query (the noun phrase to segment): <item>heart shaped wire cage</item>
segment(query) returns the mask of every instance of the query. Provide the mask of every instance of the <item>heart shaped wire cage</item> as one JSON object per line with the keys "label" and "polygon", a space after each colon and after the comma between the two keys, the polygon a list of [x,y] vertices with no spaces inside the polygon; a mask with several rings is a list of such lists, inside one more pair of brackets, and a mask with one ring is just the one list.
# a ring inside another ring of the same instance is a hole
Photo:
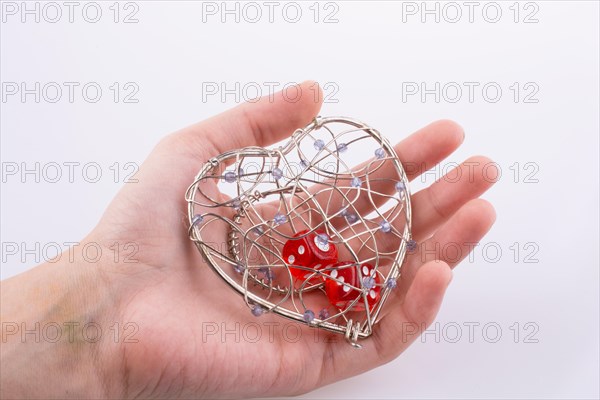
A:
{"label": "heart shaped wire cage", "polygon": [[[242,295],[251,312],[256,316],[271,312],[311,326],[343,334],[350,343],[359,348],[358,340],[368,337],[381,316],[384,303],[396,285],[406,253],[416,245],[411,238],[411,211],[407,177],[401,163],[389,142],[376,130],[356,120],[339,117],[317,117],[309,125],[296,131],[285,145],[272,149],[250,147],[227,152],[209,160],[202,168],[187,192],[189,235],[206,261],[228,284]],[[337,250],[337,260],[304,265],[284,251],[285,243],[308,243],[312,240],[316,246],[291,245],[297,251]]]}

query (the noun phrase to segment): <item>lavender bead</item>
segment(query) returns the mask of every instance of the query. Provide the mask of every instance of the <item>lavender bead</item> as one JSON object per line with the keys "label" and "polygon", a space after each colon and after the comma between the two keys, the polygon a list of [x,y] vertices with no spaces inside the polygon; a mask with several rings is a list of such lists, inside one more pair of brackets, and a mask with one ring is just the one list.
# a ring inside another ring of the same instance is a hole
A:
{"label": "lavender bead", "polygon": [[274,222],[278,225],[284,224],[287,220],[287,217],[284,215],[280,213],[277,213],[274,217]]}
{"label": "lavender bead", "polygon": [[324,308],[325,309],[320,310],[318,318],[322,320],[328,319],[330,315],[328,310]]}
{"label": "lavender bead", "polygon": [[386,288],[391,289],[393,289],[397,287],[397,281],[393,279],[389,279],[386,283]]}
{"label": "lavender bead", "polygon": [[239,274],[243,274],[244,272],[245,268],[241,263],[237,263],[233,265],[234,271],[238,273]]}
{"label": "lavender bead", "polygon": [[279,167],[278,169],[277,167],[272,170],[272,175],[275,180],[278,180],[282,178],[283,176],[283,172]]}
{"label": "lavender bead", "polygon": [[259,268],[259,273],[263,274],[264,278],[268,280],[268,281],[272,281],[274,279],[275,275],[273,271],[270,268],[266,267],[263,267]]}
{"label": "lavender bead", "polygon": [[199,214],[196,214],[192,219],[192,226],[194,226],[201,223],[203,221],[203,217]]}
{"label": "lavender bead", "polygon": [[378,159],[384,158],[386,154],[385,150],[383,148],[379,148],[375,150],[375,157]]}
{"label": "lavender bead", "polygon": [[230,172],[226,172],[224,176],[225,181],[229,183],[232,183],[236,181],[236,175],[234,172],[228,171]]}
{"label": "lavender bead", "polygon": [[356,222],[359,219],[357,214],[353,213],[350,212],[345,215],[347,222],[351,224]]}
{"label": "lavender bead", "polygon": [[363,287],[367,289],[368,290],[372,289],[375,285],[375,281],[374,277],[370,276],[368,276],[363,278]]}
{"label": "lavender bead", "polygon": [[307,309],[304,313],[303,318],[305,322],[309,323],[313,321],[315,317],[315,315],[313,311],[309,309]]}
{"label": "lavender bead", "polygon": [[321,139],[316,139],[313,145],[315,149],[319,151],[323,149],[325,145],[324,141]]}
{"label": "lavender bead", "polygon": [[361,186],[362,184],[362,180],[360,178],[356,177],[353,177],[351,181],[351,186],[357,188]]}
{"label": "lavender bead", "polygon": [[392,229],[391,225],[389,222],[384,220],[380,224],[381,231],[385,233],[389,233]]}
{"label": "lavender bead", "polygon": [[254,316],[257,317],[261,316],[264,312],[264,310],[259,304],[253,306],[251,311]]}
{"label": "lavender bead", "polygon": [[317,247],[322,251],[325,252],[329,251],[330,247],[329,242],[329,236],[326,234],[319,234],[314,238],[314,242]]}
{"label": "lavender bead", "polygon": [[407,250],[411,252],[416,250],[417,248],[417,243],[416,241],[411,239],[407,243]]}

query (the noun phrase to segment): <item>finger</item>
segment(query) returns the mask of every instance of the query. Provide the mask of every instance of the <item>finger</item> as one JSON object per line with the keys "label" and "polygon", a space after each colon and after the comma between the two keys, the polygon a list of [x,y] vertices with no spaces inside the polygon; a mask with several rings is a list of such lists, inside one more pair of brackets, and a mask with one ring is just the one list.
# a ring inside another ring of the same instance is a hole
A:
{"label": "finger", "polygon": [[191,183],[190,178],[197,173],[202,163],[217,155],[230,150],[250,146],[267,146],[291,135],[293,131],[306,125],[317,115],[322,103],[322,91],[315,82],[307,81],[296,86],[261,98],[253,102],[247,102],[220,114],[171,134],[162,140],[145,163],[136,177],[145,178],[149,175],[171,186]]}
{"label": "finger", "polygon": [[295,130],[303,127],[316,117],[322,104],[322,91],[316,82],[307,81],[300,84],[261,98],[256,101],[244,103],[236,107],[175,133],[174,136],[178,136],[199,154],[205,155],[207,148],[212,156],[234,149],[250,146],[267,146],[287,137]]}
{"label": "finger", "polygon": [[463,143],[465,136],[463,128],[455,122],[450,120],[438,120],[425,127],[403,140],[395,146],[395,150],[402,163],[409,180],[413,180],[424,172],[432,168],[452,153]]}
{"label": "finger", "polygon": [[[418,242],[429,236],[436,230],[466,203],[478,197],[490,188],[496,181],[498,176],[497,165],[487,157],[477,156],[468,159],[445,175],[429,187],[418,192],[412,197],[412,236]],[[393,220],[394,232],[388,233],[376,232],[373,238],[369,229],[383,221],[383,217],[374,218],[369,226],[349,226],[347,221],[343,218],[332,218],[333,223],[350,247],[357,251],[366,246],[366,253],[376,244],[381,261],[386,257],[393,258],[402,241],[405,218],[398,218]],[[352,257],[344,247],[340,247],[340,256]],[[271,215],[277,211],[277,207],[270,207]],[[365,245],[365,241],[369,242],[371,247]]]}
{"label": "finger", "polygon": [[403,304],[396,304],[391,313],[374,326],[373,335],[359,343],[364,346],[360,353],[360,362],[356,362],[357,350],[348,345],[345,341],[339,341],[330,344],[330,348],[324,354],[323,366],[324,370],[322,374],[326,380],[323,384],[355,375],[388,362],[395,358],[414,341],[420,332],[433,321],[440,307],[446,289],[451,280],[452,272],[446,263],[438,261],[431,261],[421,268],[410,289]]}
{"label": "finger", "polygon": [[[458,148],[464,139],[464,131],[459,125],[452,121],[446,120],[439,120],[419,130],[397,144],[394,148],[410,181],[436,165]],[[369,174],[370,190],[373,196],[359,196],[353,204],[358,214],[365,215],[388,200],[388,196],[395,191],[395,181],[390,180],[389,176],[398,176],[392,162],[386,162],[374,172]],[[323,191],[324,184],[315,184],[310,189],[311,194],[316,194],[316,198],[320,205],[330,213],[338,212],[346,203],[344,197],[354,198],[354,195],[344,196],[343,193],[357,190],[353,188],[337,191]],[[373,158],[355,167],[352,171],[364,171],[373,160]],[[332,180],[324,183],[331,184]]]}
{"label": "finger", "polygon": [[[412,198],[412,238],[418,242],[428,237],[465,204],[478,197],[490,188],[495,182],[498,176],[496,164],[486,157],[479,156],[470,158],[444,176],[429,187],[418,192]],[[403,241],[403,233],[406,222],[405,218],[395,218],[390,220],[394,231],[387,233],[378,232],[374,233],[380,255],[394,256]],[[360,238],[370,238],[370,230],[351,229],[346,222],[345,227],[338,223],[338,227],[346,236],[351,235],[358,239],[351,242],[352,245],[360,246]],[[369,227],[377,226],[384,221],[384,217],[373,218]]]}
{"label": "finger", "polygon": [[[402,163],[404,169],[409,180],[413,180],[424,172],[430,169],[436,165],[457,149],[463,143],[465,135],[463,128],[455,122],[450,120],[438,120],[418,130],[395,145],[394,149]],[[391,163],[377,172],[373,177],[388,177],[396,170]],[[372,159],[357,166],[355,169],[359,170],[364,168],[368,163],[374,161]]]}
{"label": "finger", "polygon": [[[382,319],[375,338],[379,340],[378,345],[383,358],[391,360],[396,357],[418,337],[434,320],[441,306],[446,290],[452,279],[452,272],[449,266],[444,261],[433,260],[421,266],[405,296],[403,303],[394,303],[388,304],[391,311]],[[395,314],[402,314],[401,319]],[[394,312],[400,308],[401,312]]]}
{"label": "finger", "polygon": [[[422,265],[415,277],[412,284],[407,293],[403,306],[404,313],[408,322],[421,326],[429,326],[435,318],[442,302],[445,291],[452,279],[452,272],[450,267],[445,261],[433,260]],[[395,323],[394,318],[390,318],[388,325],[393,327]]]}
{"label": "finger", "polygon": [[441,260],[445,262],[452,268],[459,264],[474,248],[490,229],[495,221],[496,216],[494,208],[488,201],[481,199],[476,199],[470,201],[461,208],[430,238],[419,245],[416,252],[408,255],[407,262],[402,270],[399,288],[399,293],[407,292],[421,265],[432,260]]}
{"label": "finger", "polygon": [[477,156],[468,159],[445,175],[429,187],[418,192],[412,196],[412,235],[415,240],[420,241],[429,236],[451,216],[467,202],[480,196],[493,186],[499,176],[496,164],[487,157]]}
{"label": "finger", "polygon": [[247,102],[211,118],[169,135],[161,141],[135,176],[140,181],[150,182],[152,186],[145,186],[161,194],[168,187],[181,192],[181,188],[189,185],[203,163],[223,152],[236,148],[248,146],[266,146],[290,135],[294,130],[307,124],[318,114],[322,101],[322,91],[315,82],[307,81],[297,86],[296,96],[291,88],[262,98],[255,102]]}

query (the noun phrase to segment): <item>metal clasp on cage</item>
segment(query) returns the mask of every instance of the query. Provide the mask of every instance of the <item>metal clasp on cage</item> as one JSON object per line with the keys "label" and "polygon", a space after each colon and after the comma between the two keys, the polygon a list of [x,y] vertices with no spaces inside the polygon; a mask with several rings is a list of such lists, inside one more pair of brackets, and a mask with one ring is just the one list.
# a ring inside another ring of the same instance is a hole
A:
{"label": "metal clasp on cage", "polygon": [[352,319],[349,319],[347,323],[345,335],[346,340],[354,347],[361,350],[362,346],[358,342],[359,332],[360,334],[361,325],[359,321],[354,324]]}

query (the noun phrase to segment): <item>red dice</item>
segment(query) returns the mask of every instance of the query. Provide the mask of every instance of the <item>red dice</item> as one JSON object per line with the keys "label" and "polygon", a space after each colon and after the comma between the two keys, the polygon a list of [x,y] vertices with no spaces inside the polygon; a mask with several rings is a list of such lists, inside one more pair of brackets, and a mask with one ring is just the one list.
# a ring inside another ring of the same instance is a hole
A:
{"label": "red dice", "polygon": [[327,273],[331,278],[326,279],[325,288],[327,296],[331,304],[342,310],[346,310],[355,299],[356,303],[351,308],[352,311],[365,311],[365,303],[362,294],[363,290],[366,291],[367,302],[370,309],[379,301],[381,292],[380,279],[373,266],[367,263],[357,265],[355,262],[340,262],[328,267],[333,269]]}
{"label": "red dice", "polygon": [[[282,258],[290,267],[290,271],[293,276],[298,279],[306,279],[313,275],[314,270],[319,270],[331,264],[337,263],[338,254],[336,246],[330,240],[326,233],[319,230],[309,233],[308,229],[295,234],[293,239],[288,240],[284,245],[282,252]],[[308,282],[312,284],[318,283],[323,281],[323,277],[317,274]],[[301,268],[294,268],[293,266],[311,268],[312,270]]]}

